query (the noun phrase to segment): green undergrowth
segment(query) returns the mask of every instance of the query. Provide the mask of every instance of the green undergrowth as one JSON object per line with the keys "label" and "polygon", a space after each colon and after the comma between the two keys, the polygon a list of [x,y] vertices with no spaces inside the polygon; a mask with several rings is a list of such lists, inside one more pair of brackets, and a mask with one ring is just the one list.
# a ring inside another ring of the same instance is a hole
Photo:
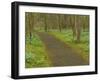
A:
{"label": "green undergrowth", "polygon": [[33,34],[31,39],[27,36],[26,35],[25,46],[25,67],[28,68],[41,67],[47,67],[51,65],[51,64],[48,57],[46,52],[45,47],[42,42],[39,38],[37,34],[35,33]]}

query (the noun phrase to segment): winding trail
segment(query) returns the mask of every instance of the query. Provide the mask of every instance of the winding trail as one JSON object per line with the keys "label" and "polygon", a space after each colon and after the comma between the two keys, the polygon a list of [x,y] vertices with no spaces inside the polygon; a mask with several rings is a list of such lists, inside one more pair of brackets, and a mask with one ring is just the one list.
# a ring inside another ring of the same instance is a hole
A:
{"label": "winding trail", "polygon": [[48,53],[48,55],[51,61],[53,66],[71,66],[84,65],[88,65],[88,62],[87,62],[74,50],[66,44],[53,36],[45,32],[38,32],[37,34],[40,38],[44,44]]}

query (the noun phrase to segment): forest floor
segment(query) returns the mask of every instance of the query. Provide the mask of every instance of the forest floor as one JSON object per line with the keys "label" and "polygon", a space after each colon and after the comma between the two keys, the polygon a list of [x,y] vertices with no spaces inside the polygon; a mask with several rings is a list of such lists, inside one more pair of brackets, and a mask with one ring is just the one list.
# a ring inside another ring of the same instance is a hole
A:
{"label": "forest floor", "polygon": [[48,58],[49,57],[51,62],[53,66],[72,66],[83,65],[87,65],[90,63],[86,62],[86,60],[84,60],[82,56],[79,54],[78,53],[77,51],[76,51],[68,45],[55,37],[54,36],[49,34],[45,32],[38,32],[37,34],[41,40],[43,42],[48,54]]}

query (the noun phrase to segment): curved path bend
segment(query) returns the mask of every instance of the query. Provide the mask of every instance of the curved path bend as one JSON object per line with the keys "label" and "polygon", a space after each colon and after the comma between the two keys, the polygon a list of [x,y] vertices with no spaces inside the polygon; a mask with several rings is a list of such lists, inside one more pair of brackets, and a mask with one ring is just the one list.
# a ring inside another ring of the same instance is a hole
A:
{"label": "curved path bend", "polygon": [[37,33],[40,38],[44,44],[48,53],[48,55],[50,59],[53,66],[71,66],[84,65],[88,65],[88,61],[87,63],[75,50],[72,50],[74,49],[70,47],[66,44],[53,36],[45,32],[39,32]]}

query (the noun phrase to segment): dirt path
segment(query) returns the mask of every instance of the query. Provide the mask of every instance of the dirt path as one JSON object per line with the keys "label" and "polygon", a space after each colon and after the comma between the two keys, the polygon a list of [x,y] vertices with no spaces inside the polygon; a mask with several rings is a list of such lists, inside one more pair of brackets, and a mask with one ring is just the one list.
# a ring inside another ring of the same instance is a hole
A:
{"label": "dirt path", "polygon": [[53,66],[70,66],[83,65],[87,65],[88,63],[71,48],[63,42],[59,40],[53,36],[49,34],[45,33],[44,33],[40,32],[42,33],[37,33],[40,38],[43,42],[45,46],[48,53],[48,55],[51,60]]}

